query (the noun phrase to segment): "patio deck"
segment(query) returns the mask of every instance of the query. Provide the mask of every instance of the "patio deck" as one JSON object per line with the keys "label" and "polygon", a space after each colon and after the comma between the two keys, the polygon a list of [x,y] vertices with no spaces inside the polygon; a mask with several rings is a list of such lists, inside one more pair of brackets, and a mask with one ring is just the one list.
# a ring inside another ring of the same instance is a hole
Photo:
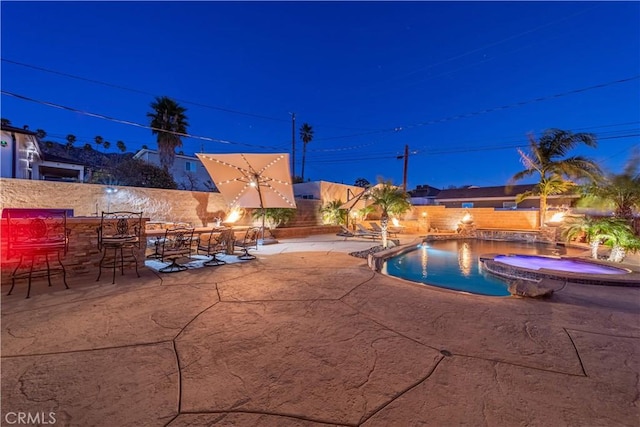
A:
{"label": "patio deck", "polygon": [[[20,286],[8,298],[2,285],[2,426],[11,423],[5,418],[19,412],[53,414],[58,425],[99,426],[301,426],[522,425],[639,425],[638,380],[640,373],[640,288],[567,285],[546,301],[469,295],[404,282],[372,272],[364,260],[346,255],[379,243],[322,234],[260,247],[257,260],[160,276],[145,268],[140,279],[127,272],[113,285],[87,277],[69,282],[71,290],[38,284],[27,301]],[[404,244],[416,236],[400,236]]]}

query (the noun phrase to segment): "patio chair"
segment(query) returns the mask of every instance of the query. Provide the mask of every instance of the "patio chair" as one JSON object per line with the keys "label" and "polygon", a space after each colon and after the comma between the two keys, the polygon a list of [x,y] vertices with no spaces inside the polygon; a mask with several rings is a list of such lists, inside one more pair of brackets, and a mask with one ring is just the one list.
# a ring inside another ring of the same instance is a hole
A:
{"label": "patio chair", "polygon": [[[69,245],[69,231],[66,226],[67,210],[53,209],[4,209],[7,220],[7,259],[19,257],[18,264],[11,274],[12,285],[7,295],[11,295],[17,279],[28,279],[28,286],[26,298],[30,297],[32,278],[41,277],[47,277],[48,286],[52,286],[51,276],[55,274],[61,274],[65,288],[69,289],[66,280],[66,270],[60,259],[67,253]],[[58,266],[51,266],[49,261],[57,260]]]}
{"label": "patio chair", "polygon": [[216,256],[221,253],[228,253],[233,252],[233,248],[235,240],[235,235],[233,229],[225,229],[221,231],[215,226],[209,235],[208,239],[202,238],[199,243],[197,249],[198,254],[202,251],[208,256],[212,257],[211,259],[204,262],[203,266],[217,266],[226,264],[226,261],[220,259]]}
{"label": "patio chair", "polygon": [[357,229],[358,229],[354,235],[360,237],[365,237],[370,238],[374,240],[377,238],[381,238],[381,233],[369,230],[365,228],[362,224],[358,223],[356,225]]}
{"label": "patio chair", "polygon": [[[125,260],[124,249],[130,250],[130,257],[129,261],[133,262],[137,277],[140,277],[138,270],[138,262],[136,253],[141,247],[142,219],[142,212],[102,212],[101,224],[98,230],[98,248],[103,254],[98,266],[99,272],[96,282],[100,280],[102,269],[109,268],[113,270],[112,284],[115,284],[115,277],[118,264],[120,264],[121,274],[124,275],[124,264]],[[111,253],[112,258],[106,258]]]}
{"label": "patio chair", "polygon": [[238,259],[245,260],[251,260],[256,258],[256,256],[249,254],[248,250],[254,246],[257,251],[258,245],[258,240],[261,236],[261,227],[253,227],[248,229],[243,239],[235,241],[234,246],[239,248],[244,252],[238,256]]}
{"label": "patio chair", "polygon": [[177,262],[179,258],[191,257],[194,228],[186,227],[178,227],[167,229],[161,245],[160,254],[160,259],[163,263],[166,259],[172,261],[169,265],[157,270],[162,273],[172,273],[186,270],[188,267]]}

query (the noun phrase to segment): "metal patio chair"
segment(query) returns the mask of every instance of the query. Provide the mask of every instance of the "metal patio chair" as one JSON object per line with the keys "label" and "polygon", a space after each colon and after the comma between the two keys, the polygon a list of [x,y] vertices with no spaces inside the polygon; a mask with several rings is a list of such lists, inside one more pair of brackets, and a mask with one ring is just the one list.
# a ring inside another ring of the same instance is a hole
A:
{"label": "metal patio chair", "polygon": [[[138,261],[136,253],[141,247],[142,219],[142,212],[103,212],[100,225],[98,229],[98,247],[103,255],[99,263],[99,273],[96,281],[100,280],[102,270],[106,268],[112,269],[113,272],[112,283],[115,284],[115,277],[118,264],[120,264],[121,274],[124,275],[125,254],[124,254],[126,248],[127,252],[127,258],[128,262],[133,262],[137,277],[140,277],[138,270]],[[107,255],[111,255],[110,259]]]}
{"label": "metal patio chair", "polygon": [[[14,290],[16,280],[23,279],[29,280],[26,299],[30,297],[32,279],[38,277],[47,277],[48,285],[52,287],[51,276],[57,274],[61,274],[65,288],[69,289],[66,279],[66,270],[60,259],[67,253],[69,245],[69,231],[67,227],[67,211],[60,209],[5,209],[5,215],[7,219],[7,259],[19,257],[19,261],[11,276],[12,284],[7,296]],[[57,266],[52,266],[50,261],[57,261]]]}

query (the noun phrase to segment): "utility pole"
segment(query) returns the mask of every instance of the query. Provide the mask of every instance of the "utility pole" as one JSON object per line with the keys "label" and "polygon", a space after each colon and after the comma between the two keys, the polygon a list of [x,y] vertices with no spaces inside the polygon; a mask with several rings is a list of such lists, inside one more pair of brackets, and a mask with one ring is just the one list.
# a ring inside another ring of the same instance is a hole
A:
{"label": "utility pole", "polygon": [[403,180],[403,191],[406,192],[407,182],[408,159],[409,155],[409,150],[408,145],[405,145],[404,155],[398,156],[397,155],[397,159],[404,159]]}
{"label": "utility pole", "polygon": [[292,158],[291,162],[292,170],[292,184],[295,179],[295,126],[295,113],[290,113],[292,116]]}

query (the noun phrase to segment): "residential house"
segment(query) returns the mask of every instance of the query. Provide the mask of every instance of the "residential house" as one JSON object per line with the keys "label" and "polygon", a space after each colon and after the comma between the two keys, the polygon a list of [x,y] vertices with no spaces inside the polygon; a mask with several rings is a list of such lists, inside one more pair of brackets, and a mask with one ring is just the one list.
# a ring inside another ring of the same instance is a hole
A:
{"label": "residential house", "polygon": [[[463,188],[449,189],[441,190],[434,198],[436,204],[452,208],[481,208],[491,207],[499,209],[538,209],[540,204],[540,200],[539,196],[530,196],[518,204],[516,201],[517,196],[533,189],[536,184],[521,184],[523,185],[483,187],[471,186]],[[548,197],[548,204],[550,208],[555,206],[560,207],[569,207],[579,197],[576,195],[552,195]]]}
{"label": "residential house", "polygon": [[411,198],[411,203],[416,206],[425,205],[432,205],[436,204],[435,198],[441,190],[437,188],[427,185],[418,185],[415,190],[408,191]]}
{"label": "residential house", "polygon": [[83,182],[84,178],[84,166],[52,158],[48,156],[44,156],[40,149],[36,132],[2,124],[1,129],[0,156],[0,176],[7,178]]}
{"label": "residential house", "polygon": [[[197,157],[188,156],[176,153],[174,162],[169,172],[178,186],[178,189],[194,191],[212,191],[215,187],[209,174],[204,166]],[[137,158],[160,167],[161,165],[158,151],[146,149],[140,149],[133,157]]]}
{"label": "residential house", "polygon": [[364,188],[338,183],[323,181],[311,181],[307,182],[293,184],[294,198],[301,199],[320,200],[323,205],[333,201],[340,200],[343,202],[350,200],[359,195],[364,191]]}

